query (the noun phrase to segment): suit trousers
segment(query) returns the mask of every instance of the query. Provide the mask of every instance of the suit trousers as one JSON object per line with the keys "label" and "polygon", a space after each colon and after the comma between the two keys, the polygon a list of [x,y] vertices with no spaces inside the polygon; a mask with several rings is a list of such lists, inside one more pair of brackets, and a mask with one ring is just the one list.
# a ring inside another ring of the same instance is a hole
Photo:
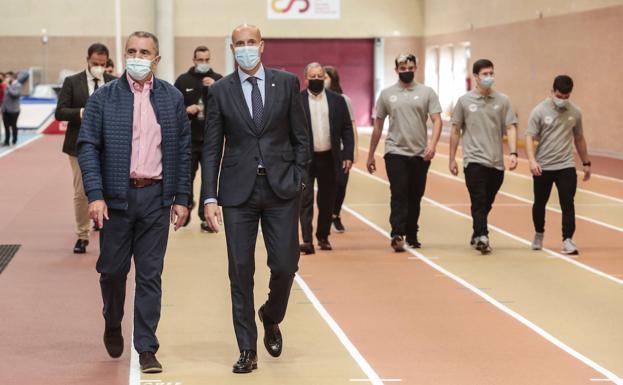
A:
{"label": "suit trousers", "polygon": [[348,173],[341,172],[337,172],[337,184],[336,197],[334,206],[333,211],[333,216],[340,217],[342,206],[345,199],[350,172]]}
{"label": "suit trousers", "polygon": [[307,188],[303,191],[300,218],[303,242],[308,243],[312,243],[313,221],[313,211],[314,183],[317,179],[318,185],[316,202],[317,200],[318,211],[316,235],[317,239],[327,239],[330,234],[330,229],[337,190],[337,179],[334,161],[331,151],[324,152],[314,152],[306,184]]}
{"label": "suit trousers", "polygon": [[264,241],[268,256],[267,263],[270,270],[269,293],[264,309],[265,321],[279,324],[284,319],[294,275],[298,269],[299,249],[298,228],[297,224],[300,201],[300,197],[288,200],[281,199],[274,194],[266,177],[257,175],[252,194],[245,203],[236,207],[223,207],[223,215],[228,255],[229,271],[234,329],[239,349],[257,351],[257,329],[255,319],[254,294],[255,250],[259,224],[261,224]]}
{"label": "suit trousers", "polygon": [[89,240],[90,225],[91,221],[89,216],[88,207],[88,199],[85,193],[81,172],[77,157],[68,155],[72,171],[74,193],[73,198],[76,229],[76,234],[80,240]]}
{"label": "suit trousers", "polygon": [[424,161],[422,157],[401,155],[388,153],[384,156],[387,174],[390,183],[391,199],[390,224],[392,229],[391,234],[392,237],[397,235],[406,236],[407,240],[416,240],[419,229],[418,223],[420,215],[421,201],[424,194],[427,180],[427,173],[430,166],[430,161]]}
{"label": "suit trousers", "polygon": [[490,212],[496,196],[503,182],[504,176],[504,171],[489,167],[476,163],[469,163],[465,170],[464,168],[466,185],[469,192],[471,203],[471,212],[473,223],[473,231],[472,238],[479,236],[488,235],[488,215]]}
{"label": "suit trousers", "polygon": [[4,111],[2,114],[3,122],[5,130],[4,144],[9,145],[11,141],[11,132],[13,136],[12,141],[13,145],[17,143],[18,132],[17,123],[20,112],[10,112]]}
{"label": "suit trousers", "polygon": [[575,167],[558,170],[543,170],[542,176],[533,176],[534,184],[534,203],[532,209],[533,222],[536,232],[541,233],[545,232],[545,221],[546,205],[549,199],[554,183],[557,188],[562,214],[562,233],[563,239],[572,238],[575,231],[575,220],[574,199],[577,187],[577,175]]}
{"label": "suit trousers", "polygon": [[134,346],[139,353],[151,351],[155,353],[160,346],[155,333],[160,318],[161,302],[161,277],[168,238],[170,215],[170,206],[162,206],[162,182],[143,188],[130,188],[128,192],[128,210],[108,209],[110,219],[105,222],[100,234],[100,255],[96,266],[100,276],[100,283],[103,300],[103,314],[107,329],[119,328],[124,314],[124,307],[127,275],[130,269],[132,256],[134,257],[136,285],[134,307]]}

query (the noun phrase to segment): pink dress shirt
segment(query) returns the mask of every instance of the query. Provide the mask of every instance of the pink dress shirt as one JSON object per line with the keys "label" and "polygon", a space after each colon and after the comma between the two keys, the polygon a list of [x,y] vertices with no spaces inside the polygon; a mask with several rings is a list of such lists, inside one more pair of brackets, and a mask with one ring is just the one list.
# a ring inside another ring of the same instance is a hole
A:
{"label": "pink dress shirt", "polygon": [[132,148],[130,171],[130,178],[162,179],[162,154],[161,145],[162,139],[161,128],[157,121],[150,99],[150,91],[153,84],[153,79],[145,82],[142,88],[140,84],[127,75],[127,79],[134,96]]}

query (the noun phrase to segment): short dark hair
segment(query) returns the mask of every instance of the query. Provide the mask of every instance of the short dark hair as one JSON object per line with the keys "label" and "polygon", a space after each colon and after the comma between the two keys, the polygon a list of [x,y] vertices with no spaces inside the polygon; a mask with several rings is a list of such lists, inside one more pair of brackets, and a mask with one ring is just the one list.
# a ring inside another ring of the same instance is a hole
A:
{"label": "short dark hair", "polygon": [[489,68],[494,68],[493,64],[490,60],[486,59],[479,59],[473,64],[473,68],[472,72],[474,75],[478,75],[482,69]]}
{"label": "short dark hair", "polygon": [[129,35],[127,40],[126,40],[126,48],[127,46],[127,42],[130,38],[134,37],[141,38],[151,38],[154,43],[156,51],[155,53],[157,57],[159,54],[159,42],[157,36],[149,32],[143,31],[135,31]]}
{"label": "short dark hair", "polygon": [[106,62],[105,68],[106,67],[113,67],[114,69],[114,63],[112,59],[108,58]]}
{"label": "short dark hair", "polygon": [[415,55],[413,54],[400,54],[396,57],[395,62],[395,68],[398,68],[400,64],[410,61],[417,65],[417,59]]}
{"label": "short dark hair", "polygon": [[329,89],[340,94],[343,94],[343,90],[340,83],[340,78],[338,72],[336,68],[332,66],[327,65],[323,67],[325,72],[329,77],[331,79],[331,83]]}
{"label": "short dark hair", "polygon": [[95,43],[89,46],[87,54],[88,54],[87,58],[90,58],[94,53],[97,54],[105,54],[108,58],[109,54],[109,51],[107,47],[103,44],[99,43]]}
{"label": "short dark hair", "polygon": [[197,47],[196,47],[193,53],[193,58],[197,58],[196,57],[197,52],[210,52],[209,48],[207,46],[201,45]]}
{"label": "short dark hair", "polygon": [[573,82],[572,78],[567,75],[559,75],[554,79],[553,86],[553,90],[556,91],[556,90],[563,94],[568,94],[572,92],[573,88]]}

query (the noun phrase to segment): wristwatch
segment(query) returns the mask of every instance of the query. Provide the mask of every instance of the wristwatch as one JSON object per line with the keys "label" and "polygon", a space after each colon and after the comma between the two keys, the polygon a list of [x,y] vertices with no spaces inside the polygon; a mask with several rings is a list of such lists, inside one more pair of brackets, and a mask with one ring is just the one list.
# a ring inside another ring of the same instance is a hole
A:
{"label": "wristwatch", "polygon": [[583,162],[583,166],[588,167],[592,166],[591,165],[591,162],[589,161],[585,162]]}
{"label": "wristwatch", "polygon": [[514,156],[518,157],[518,153],[516,152],[511,152],[510,155],[516,155]]}

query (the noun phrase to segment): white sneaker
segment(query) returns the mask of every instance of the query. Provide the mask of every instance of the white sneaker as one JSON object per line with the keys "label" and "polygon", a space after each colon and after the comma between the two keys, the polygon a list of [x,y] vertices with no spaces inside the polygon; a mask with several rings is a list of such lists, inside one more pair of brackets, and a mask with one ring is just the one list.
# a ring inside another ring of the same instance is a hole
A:
{"label": "white sneaker", "polygon": [[579,253],[577,249],[577,247],[573,240],[570,238],[566,238],[563,242],[562,250],[560,251],[564,254],[569,255],[578,255]]}
{"label": "white sneaker", "polygon": [[534,250],[540,250],[544,247],[543,246],[544,233],[540,233],[536,232],[535,235],[531,245],[531,249]]}
{"label": "white sneaker", "polygon": [[484,235],[477,238],[476,249],[479,250],[482,254],[486,254],[492,251],[489,240],[488,236]]}

